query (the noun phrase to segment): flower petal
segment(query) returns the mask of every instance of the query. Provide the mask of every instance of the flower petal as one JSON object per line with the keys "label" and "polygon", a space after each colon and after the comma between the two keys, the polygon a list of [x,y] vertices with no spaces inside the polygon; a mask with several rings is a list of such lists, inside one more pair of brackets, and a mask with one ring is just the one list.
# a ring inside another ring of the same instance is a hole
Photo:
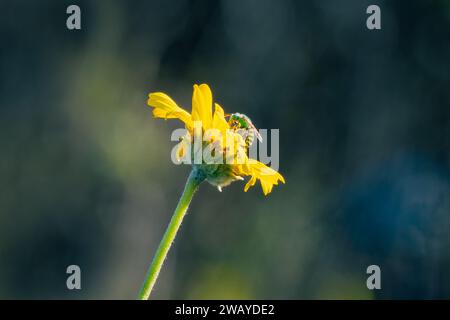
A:
{"label": "flower petal", "polygon": [[199,86],[194,84],[194,90],[192,100],[192,121],[202,121],[202,126],[204,130],[211,128],[212,122],[212,94],[210,89],[207,84],[202,84]]}
{"label": "flower petal", "polygon": [[266,195],[271,192],[274,185],[278,185],[278,181],[285,183],[284,177],[279,173],[271,168],[260,162],[255,160],[251,160],[249,164],[251,171],[251,178],[245,186],[243,191],[246,191],[256,183],[256,179],[259,179],[264,195]]}
{"label": "flower petal", "polygon": [[227,128],[228,129],[229,129],[229,125],[225,118],[223,108],[217,103],[215,103],[215,109],[213,117],[212,126],[212,127],[221,131],[223,136],[225,136]]}
{"label": "flower petal", "polygon": [[153,111],[153,115],[158,118],[163,118],[168,119],[177,118],[184,122],[188,128],[192,127],[192,122],[191,115],[185,110],[179,107],[169,96],[164,93],[159,92],[149,94],[149,98],[147,102],[149,106],[154,107]]}
{"label": "flower petal", "polygon": [[254,185],[256,182],[256,177],[254,176],[252,176],[250,180],[247,183],[244,188],[244,192],[247,192],[250,187],[254,186]]}

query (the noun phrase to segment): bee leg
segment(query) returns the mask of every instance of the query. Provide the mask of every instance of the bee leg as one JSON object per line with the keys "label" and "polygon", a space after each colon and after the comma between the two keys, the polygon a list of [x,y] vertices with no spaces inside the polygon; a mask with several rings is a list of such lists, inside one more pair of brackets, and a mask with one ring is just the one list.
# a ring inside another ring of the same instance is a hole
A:
{"label": "bee leg", "polygon": [[222,192],[222,187],[221,186],[217,186],[218,191],[221,192]]}
{"label": "bee leg", "polygon": [[239,176],[235,176],[236,181],[237,180],[239,180],[243,181],[245,179],[243,177]]}

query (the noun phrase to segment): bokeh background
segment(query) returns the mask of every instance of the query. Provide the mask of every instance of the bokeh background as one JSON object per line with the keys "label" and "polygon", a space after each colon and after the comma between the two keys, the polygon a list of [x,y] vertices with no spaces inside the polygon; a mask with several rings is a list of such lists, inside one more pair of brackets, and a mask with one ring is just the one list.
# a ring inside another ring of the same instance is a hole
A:
{"label": "bokeh background", "polygon": [[[216,99],[226,110],[247,113],[259,128],[280,128],[280,171],[288,182],[264,198],[259,186],[243,194],[243,183],[235,183],[221,193],[204,183],[194,200],[156,286],[153,298],[210,299],[363,299],[450,298],[450,40],[450,1],[367,1],[363,0],[291,1],[232,0],[214,1],[181,0],[173,1],[12,1],[0,0],[0,299],[134,299],[185,183],[190,168],[170,163],[170,133],[181,123],[153,119],[146,102],[148,92],[164,91],[189,110],[193,83],[209,83]],[[382,8],[382,31],[369,31],[366,27],[366,6],[376,3]],[[66,7],[72,3],[82,7],[82,31],[69,31],[66,27]],[[73,264],[81,266],[82,290],[66,290],[66,266]],[[368,291],[366,268],[373,263],[382,267],[382,290]]]}

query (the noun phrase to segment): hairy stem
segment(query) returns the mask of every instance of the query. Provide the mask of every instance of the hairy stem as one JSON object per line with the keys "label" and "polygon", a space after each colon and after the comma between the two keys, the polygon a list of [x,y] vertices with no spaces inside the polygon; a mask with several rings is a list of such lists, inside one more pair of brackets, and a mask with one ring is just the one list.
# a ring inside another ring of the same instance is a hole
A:
{"label": "hairy stem", "polygon": [[161,241],[148,270],[138,297],[139,300],[148,300],[170,248],[180,227],[194,194],[200,184],[205,178],[194,168],[191,172],[186,183],[183,193],[174,212],[170,222]]}

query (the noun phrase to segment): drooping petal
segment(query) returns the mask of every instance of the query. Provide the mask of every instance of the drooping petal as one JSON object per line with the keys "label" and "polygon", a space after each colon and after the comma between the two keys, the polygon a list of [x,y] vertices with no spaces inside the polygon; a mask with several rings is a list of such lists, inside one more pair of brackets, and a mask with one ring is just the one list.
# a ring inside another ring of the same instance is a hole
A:
{"label": "drooping petal", "polygon": [[256,177],[254,176],[252,176],[245,186],[244,188],[244,192],[247,192],[250,187],[254,186],[254,185],[256,182]]}
{"label": "drooping petal", "polygon": [[160,92],[150,93],[149,98],[147,102],[149,106],[153,107],[153,115],[158,118],[162,118],[169,119],[177,118],[184,122],[188,128],[192,128],[192,119],[190,114],[185,110],[179,107],[169,96],[164,93]]}
{"label": "drooping petal", "polygon": [[212,122],[212,94],[210,89],[207,84],[202,84],[199,86],[194,84],[194,90],[192,100],[192,121],[202,121],[202,126],[204,130],[211,128]]}
{"label": "drooping petal", "polygon": [[284,177],[279,173],[271,168],[260,162],[255,160],[250,163],[251,173],[251,179],[247,183],[244,189],[245,192],[252,186],[256,183],[256,179],[259,179],[264,195],[266,195],[270,193],[274,185],[278,185],[278,181],[285,183]]}

